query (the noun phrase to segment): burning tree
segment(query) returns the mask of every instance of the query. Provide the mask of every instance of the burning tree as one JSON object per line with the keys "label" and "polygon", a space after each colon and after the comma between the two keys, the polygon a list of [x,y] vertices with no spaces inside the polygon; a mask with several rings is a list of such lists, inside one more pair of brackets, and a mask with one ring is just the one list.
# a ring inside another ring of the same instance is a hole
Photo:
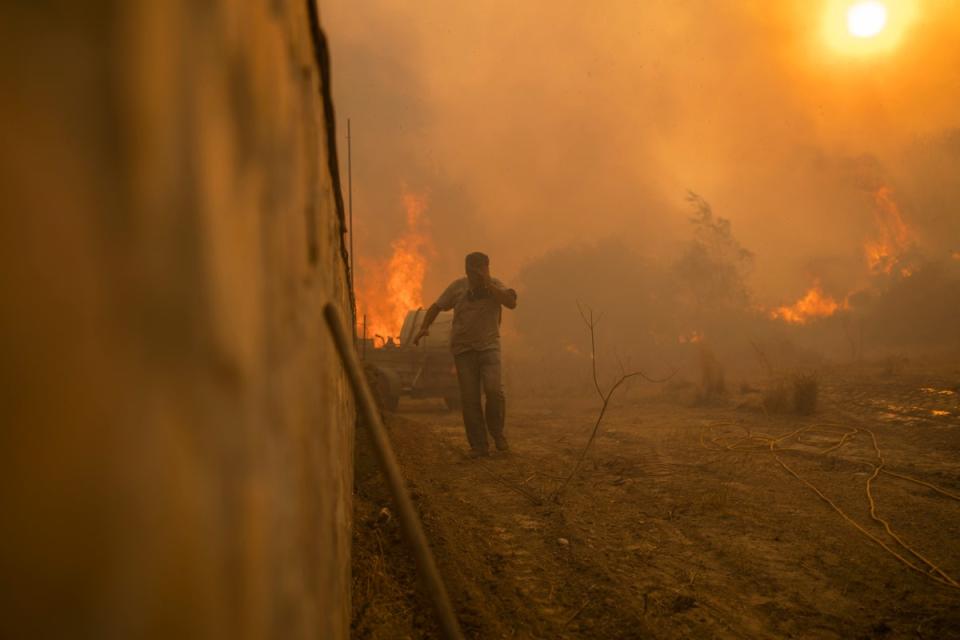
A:
{"label": "burning tree", "polygon": [[742,313],[748,309],[751,295],[746,281],[754,265],[754,254],[743,246],[733,235],[731,223],[728,219],[714,215],[711,205],[699,195],[691,191],[687,194],[687,200],[695,209],[690,221],[694,229],[693,238],[675,264],[673,269],[677,284],[678,303],[685,308],[689,323],[702,331],[706,329],[705,325],[726,312]]}
{"label": "burning tree", "polygon": [[912,249],[913,235],[904,220],[890,187],[882,186],[874,193],[875,209],[878,231],[878,238],[865,243],[864,248],[867,264],[872,274],[891,274],[896,267],[900,268],[902,275],[909,275],[911,271],[910,265],[901,265],[905,255]]}

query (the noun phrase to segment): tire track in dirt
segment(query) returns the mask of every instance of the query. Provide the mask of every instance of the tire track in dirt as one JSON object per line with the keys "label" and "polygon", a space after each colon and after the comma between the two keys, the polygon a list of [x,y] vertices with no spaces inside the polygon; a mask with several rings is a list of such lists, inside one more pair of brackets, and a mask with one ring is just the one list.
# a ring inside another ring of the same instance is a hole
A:
{"label": "tire track in dirt", "polygon": [[[423,405],[404,415],[389,417],[391,432],[455,604],[470,638],[610,638],[951,637],[943,631],[960,627],[960,600],[889,560],[883,552],[858,536],[808,490],[776,465],[769,452],[706,451],[698,437],[704,422],[740,421],[756,432],[789,433],[802,424],[792,417],[765,418],[762,414],[713,408],[690,408],[662,402],[624,403],[609,414],[581,472],[558,503],[537,504],[529,497],[546,497],[570,468],[588,435],[596,412],[593,404],[568,401],[559,408],[516,404],[507,433],[515,450],[506,456],[468,461],[460,418]],[[815,434],[790,459],[804,473],[855,511],[862,502],[858,465],[840,460],[826,460],[803,448],[818,445]],[[937,455],[919,459],[929,441],[914,441],[915,431],[881,426],[882,440],[899,464],[943,470]],[[834,389],[819,420],[869,419],[871,415]],[[921,492],[883,484],[883,508],[899,509],[920,523],[931,514],[906,509]],[[943,527],[924,542],[952,562],[950,527]],[[956,431],[940,433],[943,441],[957,445]],[[852,416],[844,417],[835,406],[851,406]]]}
{"label": "tire track in dirt", "polygon": [[[593,576],[594,584],[584,579],[595,567],[581,557],[576,529],[570,527],[558,505],[537,504],[489,477],[492,472],[508,483],[520,484],[534,476],[540,465],[536,455],[515,452],[482,460],[468,460],[455,442],[464,438],[460,430],[436,419],[419,416],[417,422],[404,420],[393,429],[400,450],[407,450],[416,438],[417,467],[405,464],[421,493],[427,493],[426,486],[444,485],[442,492],[432,493],[423,505],[431,536],[443,541],[437,552],[441,568],[449,578],[452,597],[464,616],[469,633],[478,638],[568,638],[583,637],[583,625],[590,626],[594,618],[615,619],[616,633],[605,637],[647,637],[642,620],[626,615],[624,608],[615,606],[606,611],[593,611],[594,603],[609,604],[603,588],[606,575]],[[433,472],[447,478],[440,484]]]}

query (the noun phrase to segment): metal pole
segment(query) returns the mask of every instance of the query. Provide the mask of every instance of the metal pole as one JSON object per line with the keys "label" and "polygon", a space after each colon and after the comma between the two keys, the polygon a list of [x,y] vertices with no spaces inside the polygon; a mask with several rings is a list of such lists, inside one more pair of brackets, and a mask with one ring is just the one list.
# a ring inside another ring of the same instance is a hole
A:
{"label": "metal pole", "polygon": [[324,308],[324,316],[343,364],[361,414],[369,429],[373,445],[398,510],[400,524],[408,542],[413,548],[419,571],[437,614],[444,637],[450,640],[462,640],[463,636],[419,519],[417,513],[407,492],[405,483],[375,402],[354,349],[352,341],[348,335],[340,314],[334,304],[328,302]]}
{"label": "metal pole", "polygon": [[349,117],[347,120],[347,139],[348,161],[348,201],[349,233],[349,247],[351,288],[355,291],[354,286],[354,270],[355,266],[354,255],[354,235],[353,218],[352,195],[352,146],[351,123]]}

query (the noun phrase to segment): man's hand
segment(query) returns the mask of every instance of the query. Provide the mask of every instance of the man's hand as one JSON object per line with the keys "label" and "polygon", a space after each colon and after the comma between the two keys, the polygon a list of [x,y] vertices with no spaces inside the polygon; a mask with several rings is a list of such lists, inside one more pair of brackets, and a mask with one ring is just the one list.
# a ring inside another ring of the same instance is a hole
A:
{"label": "man's hand", "polygon": [[429,335],[429,328],[440,313],[440,308],[435,304],[429,307],[424,317],[419,331],[412,340],[414,346],[418,346],[420,340]]}
{"label": "man's hand", "polygon": [[429,330],[426,328],[422,328],[417,334],[414,338],[413,341],[414,346],[418,346],[420,340],[425,337],[429,336]]}
{"label": "man's hand", "polygon": [[516,294],[514,290],[505,288],[495,283],[489,274],[485,275],[485,289],[501,304],[510,309],[516,308]]}

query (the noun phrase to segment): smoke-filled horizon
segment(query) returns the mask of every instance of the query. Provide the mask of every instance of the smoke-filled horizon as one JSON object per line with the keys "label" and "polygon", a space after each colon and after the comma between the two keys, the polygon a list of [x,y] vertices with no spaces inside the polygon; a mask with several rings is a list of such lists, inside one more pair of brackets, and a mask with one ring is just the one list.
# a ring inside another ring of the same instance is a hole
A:
{"label": "smoke-filled horizon", "polygon": [[[386,270],[397,243],[412,234],[426,259],[421,300],[428,305],[449,281],[462,274],[462,255],[477,249],[490,254],[494,275],[520,281],[546,259],[616,241],[645,259],[674,265],[691,238],[689,190],[702,196],[717,216],[729,220],[735,239],[754,256],[747,280],[753,304],[769,310],[798,302],[814,288],[842,308],[848,296],[865,287],[880,269],[909,271],[914,266],[895,264],[906,254],[949,263],[960,245],[960,75],[960,2],[890,2],[893,39],[874,51],[837,38],[827,22],[843,2],[523,2],[464,3],[330,0],[320,5],[331,33],[336,109],[341,128],[350,117],[353,131],[353,186],[359,298],[363,306],[365,289],[385,290]],[[411,196],[423,205],[415,229],[408,228]]]}

